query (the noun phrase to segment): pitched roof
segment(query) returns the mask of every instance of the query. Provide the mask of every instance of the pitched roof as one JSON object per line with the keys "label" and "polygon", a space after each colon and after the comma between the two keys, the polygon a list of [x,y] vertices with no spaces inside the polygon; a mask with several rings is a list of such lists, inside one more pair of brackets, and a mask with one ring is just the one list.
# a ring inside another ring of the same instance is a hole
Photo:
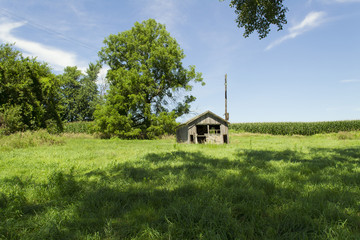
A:
{"label": "pitched roof", "polygon": [[208,111],[205,112],[199,115],[192,118],[186,122],[179,125],[178,127],[185,125],[187,125],[201,117],[207,114],[213,115],[215,117],[219,119],[220,119],[228,124],[230,124],[230,123],[221,117],[212,112],[208,110]]}

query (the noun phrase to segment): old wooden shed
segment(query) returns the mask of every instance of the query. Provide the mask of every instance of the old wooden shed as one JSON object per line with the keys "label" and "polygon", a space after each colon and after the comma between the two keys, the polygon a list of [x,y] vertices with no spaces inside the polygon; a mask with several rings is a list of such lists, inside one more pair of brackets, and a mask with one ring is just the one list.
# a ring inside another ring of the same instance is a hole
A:
{"label": "old wooden shed", "polygon": [[215,114],[210,111],[207,111],[203,113],[178,126],[176,134],[177,136],[177,142],[182,143],[214,143],[219,144],[228,143],[228,130],[229,122]]}

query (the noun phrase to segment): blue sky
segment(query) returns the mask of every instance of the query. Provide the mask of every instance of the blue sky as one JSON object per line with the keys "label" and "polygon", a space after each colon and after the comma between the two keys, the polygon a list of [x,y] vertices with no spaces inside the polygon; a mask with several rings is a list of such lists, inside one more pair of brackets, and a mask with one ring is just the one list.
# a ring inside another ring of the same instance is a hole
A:
{"label": "blue sky", "polygon": [[172,36],[176,39],[187,56],[183,62],[185,66],[196,65],[197,71],[202,72],[207,86],[195,85],[192,93],[198,98],[192,106],[193,113],[183,119],[192,117],[209,109],[222,117],[224,113],[224,74],[228,74],[228,110],[230,114],[230,122],[324,121],[360,119],[360,0],[320,0],[284,1],[288,9],[287,18],[288,22],[283,31],[272,30],[266,39],[260,40],[256,34],[244,39],[242,29],[237,28],[234,11],[228,6],[230,1],[206,0],[107,0],[102,1],[88,0],[65,0],[59,1],[41,0],[0,0],[0,42],[16,43],[16,47],[29,56],[37,56],[39,60],[48,62],[57,74],[66,66],[77,66],[81,69],[85,69],[89,63],[98,60],[97,53],[101,48],[105,37],[130,29],[136,21],[140,22],[152,18],[165,25]]}

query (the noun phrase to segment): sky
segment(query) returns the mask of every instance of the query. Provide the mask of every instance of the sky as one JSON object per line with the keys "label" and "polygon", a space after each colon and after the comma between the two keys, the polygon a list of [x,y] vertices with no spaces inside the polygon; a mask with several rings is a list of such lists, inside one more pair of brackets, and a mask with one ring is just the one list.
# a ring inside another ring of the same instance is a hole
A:
{"label": "sky", "polygon": [[[40,61],[46,61],[56,74],[60,74],[66,66],[76,66],[84,71],[90,62],[96,62],[104,40],[107,36],[131,29],[135,22],[140,22],[152,18],[165,25],[168,32],[176,39],[186,56],[183,62],[184,66],[195,65],[197,71],[202,73],[206,86],[195,83],[192,93],[197,99],[192,105],[191,114],[179,119],[182,121],[208,110],[224,118],[224,78],[227,73],[228,89],[228,109],[231,123],[248,122],[300,122],[346,120],[360,119],[360,0],[321,0],[283,1],[288,8],[287,17],[288,22],[280,32],[274,27],[265,39],[260,40],[256,33],[247,38],[242,37],[244,30],[237,27],[235,10],[229,7],[229,1],[209,0],[66,0],[59,1],[41,0],[0,0],[0,43],[13,43],[24,55],[36,57]],[[106,67],[99,78],[99,84],[104,80],[106,73]]]}

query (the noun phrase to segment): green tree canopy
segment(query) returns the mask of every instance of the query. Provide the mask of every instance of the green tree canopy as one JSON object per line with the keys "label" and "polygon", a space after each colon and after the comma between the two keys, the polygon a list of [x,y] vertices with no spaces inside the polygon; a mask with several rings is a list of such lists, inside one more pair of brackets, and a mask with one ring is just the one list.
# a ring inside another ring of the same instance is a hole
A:
{"label": "green tree canopy", "polygon": [[78,121],[78,114],[77,103],[78,93],[81,87],[80,80],[83,76],[81,70],[78,70],[76,66],[72,67],[69,66],[64,69],[64,73],[58,76],[60,80],[61,84],[61,93],[63,98],[62,100],[63,110],[62,115],[62,119],[69,122],[74,121]]}
{"label": "green tree canopy", "polygon": [[106,96],[106,103],[104,107],[98,110],[95,115],[98,128],[102,132],[108,135],[116,135],[122,137],[137,137],[150,138],[164,133],[173,131],[176,117],[189,112],[191,102],[195,100],[194,96],[185,93],[192,89],[191,81],[203,83],[201,73],[197,73],[194,66],[184,67],[181,61],[186,57],[175,39],[170,36],[164,25],[158,23],[152,19],[140,23],[136,22],[134,27],[129,30],[115,35],[111,35],[104,40],[105,45],[99,53],[101,62],[108,65],[110,69],[107,74],[107,78],[110,88]]}
{"label": "green tree canopy", "polygon": [[278,31],[283,29],[283,25],[287,23],[286,17],[286,13],[288,9],[282,4],[283,0],[230,0],[230,7],[234,8],[237,15],[236,21],[239,28],[245,28],[244,37],[248,37],[252,32],[257,31],[260,39],[265,38],[270,31],[271,24],[276,25],[278,29]]}
{"label": "green tree canopy", "polygon": [[60,80],[61,84],[62,103],[63,109],[62,116],[62,120],[69,122],[78,121],[88,121],[93,120],[93,115],[96,106],[99,102],[98,90],[96,83],[97,77],[100,70],[100,65],[96,64],[90,63],[85,75],[75,66],[71,67],[69,66],[64,69],[64,73],[57,76]]}
{"label": "green tree canopy", "polygon": [[39,62],[34,58],[23,57],[21,53],[13,48],[13,46],[8,44],[0,45],[0,112],[2,116],[2,127],[9,127],[10,122],[16,122],[16,127],[10,131],[42,128],[46,128],[48,124],[55,124],[60,131],[62,128],[62,123],[59,116],[60,105],[59,84],[55,75],[51,73],[51,69],[44,63]]}

